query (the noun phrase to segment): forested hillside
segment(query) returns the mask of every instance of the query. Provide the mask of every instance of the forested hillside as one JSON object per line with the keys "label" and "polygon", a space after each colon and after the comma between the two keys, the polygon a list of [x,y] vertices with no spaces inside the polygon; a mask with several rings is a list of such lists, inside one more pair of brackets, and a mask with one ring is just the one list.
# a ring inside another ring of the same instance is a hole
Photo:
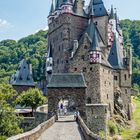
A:
{"label": "forested hillside", "polygon": [[133,53],[133,77],[132,81],[135,87],[136,88],[140,90],[140,21],[137,20],[133,21],[126,19],[128,20],[122,20],[121,22],[121,26],[123,30],[124,38],[125,46],[129,43],[133,44],[132,45]]}
{"label": "forested hillside", "polygon": [[[30,61],[33,65],[33,69],[34,81],[38,81],[44,78],[45,74],[44,75],[45,61],[45,53],[47,46],[47,31],[39,31],[39,32],[33,35],[23,38],[16,42],[17,41],[11,40],[5,40],[0,42],[0,83],[6,83],[9,81],[9,77],[14,73],[18,66],[21,59],[25,58]],[[123,30],[124,36],[125,45],[126,47],[127,43],[132,43],[133,49],[133,82],[135,86],[135,87],[139,88],[140,82],[140,21],[122,20],[121,22],[121,26]]]}
{"label": "forested hillside", "polygon": [[8,83],[9,81],[10,76],[15,72],[18,66],[20,61],[24,58],[25,58],[30,62],[32,63],[33,67],[33,72],[34,80],[37,81],[44,78],[45,53],[47,46],[47,31],[40,31],[37,33],[21,39],[17,42],[14,40],[5,40],[0,42],[0,83]]}

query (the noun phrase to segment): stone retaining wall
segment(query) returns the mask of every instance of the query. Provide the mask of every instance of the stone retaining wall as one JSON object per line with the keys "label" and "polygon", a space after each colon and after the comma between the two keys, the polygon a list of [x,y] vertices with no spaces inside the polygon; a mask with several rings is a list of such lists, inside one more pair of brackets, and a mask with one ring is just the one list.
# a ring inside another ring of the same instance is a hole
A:
{"label": "stone retaining wall", "polygon": [[38,126],[34,129],[25,133],[14,136],[7,139],[8,140],[37,140],[43,132],[55,123],[56,118],[54,115],[53,117],[48,120],[49,121],[44,122]]}
{"label": "stone retaining wall", "polygon": [[78,123],[83,135],[84,135],[85,139],[88,140],[107,140],[105,139],[104,139],[99,136],[95,134],[91,131],[90,131],[86,125],[83,120],[79,115],[78,117]]}

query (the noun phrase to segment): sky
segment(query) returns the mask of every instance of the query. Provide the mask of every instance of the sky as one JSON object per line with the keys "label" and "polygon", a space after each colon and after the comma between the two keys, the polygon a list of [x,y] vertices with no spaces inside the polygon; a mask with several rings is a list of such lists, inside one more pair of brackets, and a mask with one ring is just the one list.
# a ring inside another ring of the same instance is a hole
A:
{"label": "sky", "polygon": [[[50,9],[51,1],[53,0],[0,0],[0,41],[6,39],[13,39],[17,40],[28,35],[33,34],[40,30],[41,29],[46,29],[47,27],[47,17]],[[105,4],[107,9],[109,9],[113,3],[114,8],[117,8],[117,12],[119,16],[120,19],[125,19],[140,20],[140,10],[139,6],[140,4],[140,0],[132,0],[134,1],[128,0],[103,0]],[[86,0],[86,3],[90,2],[88,1],[90,0]]]}

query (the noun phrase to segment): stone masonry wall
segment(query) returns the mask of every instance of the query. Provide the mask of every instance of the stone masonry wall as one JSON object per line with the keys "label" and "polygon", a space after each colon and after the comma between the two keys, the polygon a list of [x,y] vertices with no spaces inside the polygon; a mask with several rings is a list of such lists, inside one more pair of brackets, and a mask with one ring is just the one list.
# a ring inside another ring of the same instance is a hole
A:
{"label": "stone masonry wall", "polygon": [[73,73],[79,72],[77,73],[81,72],[85,75],[84,76],[86,83],[87,87],[86,92],[86,100],[90,99],[91,101],[91,103],[101,103],[100,88],[100,64],[93,64],[95,65],[90,64],[89,59],[89,44],[87,40],[86,39],[85,37],[83,44],[78,48],[77,52],[74,57],[71,61],[70,70],[70,72],[75,72]]}
{"label": "stone masonry wall", "polygon": [[89,129],[96,134],[99,134],[101,132],[105,132],[106,134],[107,130],[107,111],[108,105],[104,104],[87,104],[86,107],[86,112],[87,120],[86,124]]}
{"label": "stone masonry wall", "polygon": [[30,89],[31,88],[35,88],[35,86],[13,86],[14,89],[20,94],[24,91],[26,91]]}
{"label": "stone masonry wall", "polygon": [[112,114],[113,114],[114,108],[114,91],[113,84],[113,80],[114,76],[113,78],[113,73],[112,69],[104,66],[102,66],[101,65],[100,70],[101,81],[100,79],[101,84],[100,82],[101,88],[101,103],[106,104],[110,105],[109,106],[109,109],[111,113]]}
{"label": "stone masonry wall", "polygon": [[71,51],[73,47],[74,40],[78,40],[79,38],[82,34],[86,27],[88,22],[87,18],[82,17],[73,15],[71,14],[63,14],[56,18],[49,26],[48,43],[49,46],[52,45],[53,51],[53,72],[55,73],[68,72],[69,70],[69,60],[71,53]]}

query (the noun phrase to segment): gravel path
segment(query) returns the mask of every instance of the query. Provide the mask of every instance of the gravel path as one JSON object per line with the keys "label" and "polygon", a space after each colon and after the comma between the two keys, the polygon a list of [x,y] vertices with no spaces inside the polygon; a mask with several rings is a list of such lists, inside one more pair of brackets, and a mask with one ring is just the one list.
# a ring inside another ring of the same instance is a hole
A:
{"label": "gravel path", "polygon": [[58,121],[52,126],[44,132],[38,140],[84,140],[84,138],[82,136],[78,127],[78,125],[74,120],[74,116],[72,115],[68,116],[59,117]]}

